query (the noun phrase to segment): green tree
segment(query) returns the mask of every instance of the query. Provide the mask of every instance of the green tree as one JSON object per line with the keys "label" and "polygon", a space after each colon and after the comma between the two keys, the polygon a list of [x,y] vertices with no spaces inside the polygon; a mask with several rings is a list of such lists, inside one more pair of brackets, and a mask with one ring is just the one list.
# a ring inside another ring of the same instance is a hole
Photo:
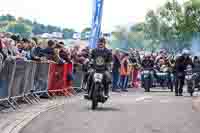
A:
{"label": "green tree", "polygon": [[145,30],[147,34],[146,33],[147,37],[147,38],[155,40],[156,39],[159,37],[159,22],[157,14],[152,10],[151,10],[146,14],[145,23]]}
{"label": "green tree", "polygon": [[48,33],[57,32],[61,32],[61,29],[58,27],[50,25],[47,25],[47,31]]}
{"label": "green tree", "polygon": [[62,31],[65,39],[71,39],[72,38],[74,33],[75,33],[75,30],[66,28],[64,29],[62,30],[64,31]]}
{"label": "green tree", "polygon": [[45,26],[42,25],[37,23],[38,22],[34,22],[32,28],[32,32],[36,35],[41,34],[47,32],[45,30]]}
{"label": "green tree", "polygon": [[9,14],[5,15],[0,16],[0,21],[16,21],[16,18],[13,16]]}
{"label": "green tree", "polygon": [[33,24],[33,22],[31,20],[20,17],[17,19],[17,23],[23,23],[27,25],[32,26]]}

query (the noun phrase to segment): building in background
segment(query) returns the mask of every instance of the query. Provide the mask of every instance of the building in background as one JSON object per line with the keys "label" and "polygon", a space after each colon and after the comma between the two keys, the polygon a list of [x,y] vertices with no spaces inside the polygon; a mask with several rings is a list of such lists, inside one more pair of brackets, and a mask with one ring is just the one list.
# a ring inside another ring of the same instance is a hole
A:
{"label": "building in background", "polygon": [[35,36],[37,37],[47,39],[63,39],[63,33],[61,32],[54,32],[52,33],[45,33],[38,35]]}
{"label": "building in background", "polygon": [[77,40],[81,39],[81,33],[77,32],[76,31],[73,35],[73,39]]}

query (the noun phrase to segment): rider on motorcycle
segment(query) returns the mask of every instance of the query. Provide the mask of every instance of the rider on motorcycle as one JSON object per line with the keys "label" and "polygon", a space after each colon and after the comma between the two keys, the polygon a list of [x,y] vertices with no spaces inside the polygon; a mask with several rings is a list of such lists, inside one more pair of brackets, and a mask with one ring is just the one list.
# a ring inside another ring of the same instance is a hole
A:
{"label": "rider on motorcycle", "polygon": [[195,78],[194,76],[195,83],[195,87],[199,88],[200,91],[200,83],[199,85],[200,81],[200,60],[198,56],[195,56],[193,60],[194,67],[192,71],[194,74],[195,72]]}
{"label": "rider on motorcycle", "polygon": [[[100,38],[97,43],[97,48],[93,49],[90,55],[90,59],[92,67],[92,69],[104,72],[104,77],[103,81],[104,89],[104,93],[105,97],[109,97],[109,85],[111,82],[111,78],[109,70],[109,65],[111,64],[112,60],[112,54],[109,49],[108,50],[105,46],[106,44],[106,40],[104,38]],[[91,71],[89,75],[90,75],[89,79],[88,80],[88,90],[86,95],[89,97],[88,95],[90,91],[92,84],[93,80],[92,76],[94,73],[94,71]]]}
{"label": "rider on motorcycle", "polygon": [[[151,58],[151,53],[147,53],[149,52],[145,53],[144,58],[141,63],[141,66],[143,70],[149,70],[150,72],[150,79],[152,82],[153,76],[154,71],[153,73],[154,62]],[[142,73],[141,78],[142,82],[142,86],[144,86],[144,81],[143,83],[144,79],[144,75]]]}
{"label": "rider on motorcycle", "polygon": [[184,49],[181,56],[177,57],[177,59],[176,59],[174,68],[175,70],[175,78],[176,76],[175,85],[175,95],[178,96],[182,96],[183,89],[185,78],[185,71],[188,65],[191,65],[193,68],[193,63],[191,58],[190,57],[190,51],[186,49]]}
{"label": "rider on motorcycle", "polygon": [[151,54],[149,53],[145,53],[144,59],[142,61],[141,65],[143,69],[147,69],[155,67],[154,66],[154,62],[151,58]]}

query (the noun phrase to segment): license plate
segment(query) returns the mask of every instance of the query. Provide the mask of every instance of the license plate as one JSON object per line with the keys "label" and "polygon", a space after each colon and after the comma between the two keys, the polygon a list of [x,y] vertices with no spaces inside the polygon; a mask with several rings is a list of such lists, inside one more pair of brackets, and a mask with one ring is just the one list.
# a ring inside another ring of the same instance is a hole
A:
{"label": "license plate", "polygon": [[103,74],[99,73],[95,73],[94,76],[95,81],[100,81],[101,82],[103,78]]}

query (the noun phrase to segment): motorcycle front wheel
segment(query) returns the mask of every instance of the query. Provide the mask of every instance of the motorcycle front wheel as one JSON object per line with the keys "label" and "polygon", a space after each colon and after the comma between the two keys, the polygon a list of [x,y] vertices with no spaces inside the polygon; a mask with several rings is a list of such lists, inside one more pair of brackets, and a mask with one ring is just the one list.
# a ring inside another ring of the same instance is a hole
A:
{"label": "motorcycle front wheel", "polygon": [[97,84],[95,84],[93,89],[92,98],[92,110],[95,110],[98,106],[98,93],[99,85]]}

